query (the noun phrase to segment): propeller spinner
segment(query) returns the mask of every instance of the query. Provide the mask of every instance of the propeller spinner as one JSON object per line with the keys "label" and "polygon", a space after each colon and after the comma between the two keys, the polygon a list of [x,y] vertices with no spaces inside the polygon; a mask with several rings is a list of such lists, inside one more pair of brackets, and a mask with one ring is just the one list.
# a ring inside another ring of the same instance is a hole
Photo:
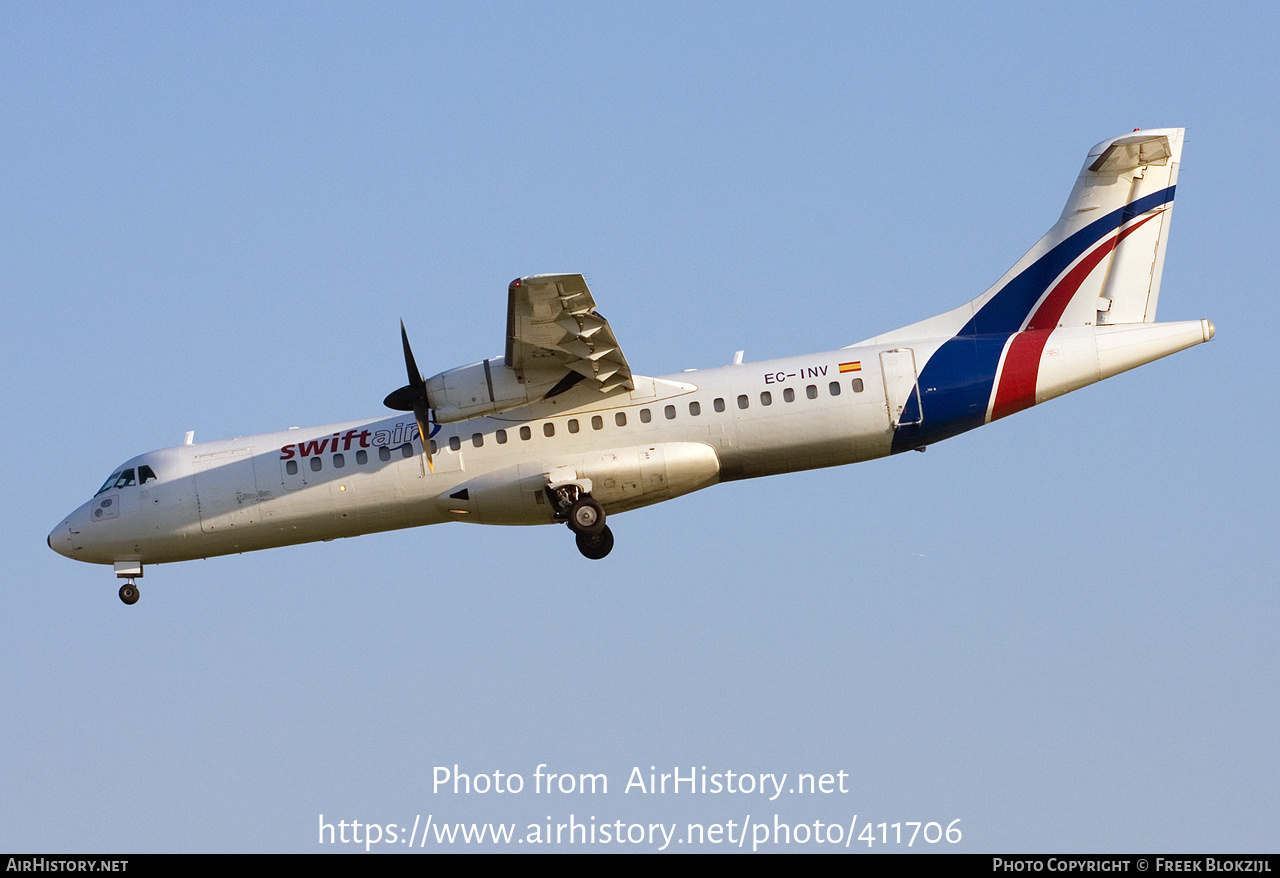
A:
{"label": "propeller spinner", "polygon": [[426,383],[416,364],[407,335],[403,320],[401,320],[401,334],[406,367],[409,383],[388,395],[384,400],[384,405],[395,410],[414,412],[428,467],[434,473],[431,450],[430,429],[430,412],[432,408]]}

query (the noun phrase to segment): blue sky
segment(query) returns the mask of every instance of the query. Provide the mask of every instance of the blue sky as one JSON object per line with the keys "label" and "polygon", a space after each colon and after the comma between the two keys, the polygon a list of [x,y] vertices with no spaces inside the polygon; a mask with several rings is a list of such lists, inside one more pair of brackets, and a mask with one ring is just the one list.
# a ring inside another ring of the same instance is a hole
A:
{"label": "blue sky", "polygon": [[[422,819],[498,822],[742,822],[744,816],[827,823],[961,822],[963,851],[1274,851],[1278,772],[1276,467],[1267,449],[1276,431],[1273,169],[1276,12],[1271,4],[1048,4],[953,8],[931,4],[511,4],[334,6],[330,4],[3,6],[0,22],[0,287],[5,293],[3,406],[15,465],[0,525],[9,571],[0,628],[1,848],[46,851],[318,851],[317,818],[405,824]],[[1138,126],[1189,128],[1161,299],[1161,320],[1213,318],[1219,335],[1208,344],[914,454],[849,467],[727,485],[612,520],[619,545],[605,563],[581,560],[564,530],[437,527],[148,569],[138,606],[121,606],[111,571],[55,556],[44,536],[125,458],[159,446],[374,415],[403,377],[397,321],[404,318],[429,373],[502,351],[507,282],[537,272],[584,272],[636,371],[649,374],[835,348],[953,307],[983,291],[1054,222],[1089,145]],[[849,793],[815,797],[647,796],[622,791],[632,767],[849,774]],[[433,793],[433,769],[532,774],[544,762],[552,771],[606,773],[610,793],[593,797]]]}

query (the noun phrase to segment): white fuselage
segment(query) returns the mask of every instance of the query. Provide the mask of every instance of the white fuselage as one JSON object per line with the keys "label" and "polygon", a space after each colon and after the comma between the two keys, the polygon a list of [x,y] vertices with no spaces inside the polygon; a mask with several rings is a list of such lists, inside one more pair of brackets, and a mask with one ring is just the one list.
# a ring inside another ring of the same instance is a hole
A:
{"label": "white fuselage", "polygon": [[[511,525],[551,524],[556,520],[543,489],[554,472],[592,480],[592,493],[610,514],[641,507],[723,481],[861,461],[889,454],[893,430],[875,350],[844,349],[822,354],[683,373],[655,379],[636,376],[637,390],[577,405],[573,399],[547,401],[518,411],[434,427],[432,467],[429,471],[412,414],[165,448],[127,461],[120,470],[150,466],[156,480],[104,491],[72,513],[50,536],[50,546],[69,557],[95,563],[176,561],[450,521]],[[449,496],[466,489],[466,500]]]}

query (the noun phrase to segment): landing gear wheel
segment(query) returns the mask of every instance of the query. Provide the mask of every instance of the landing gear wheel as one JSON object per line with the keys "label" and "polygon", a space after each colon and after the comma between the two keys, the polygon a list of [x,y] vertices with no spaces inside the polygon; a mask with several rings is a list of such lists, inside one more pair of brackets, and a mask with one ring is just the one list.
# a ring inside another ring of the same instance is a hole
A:
{"label": "landing gear wheel", "polygon": [[133,605],[139,600],[140,594],[138,588],[131,579],[119,588],[119,596],[123,603],[127,605]]}
{"label": "landing gear wheel", "polygon": [[575,501],[568,511],[568,525],[577,535],[590,537],[597,536],[605,530],[605,513],[601,505],[591,497],[585,496]]}
{"label": "landing gear wheel", "polygon": [[600,560],[607,556],[611,551],[614,545],[614,537],[609,527],[604,526],[598,534],[591,536],[580,534],[576,535],[576,544],[582,555],[591,560]]}

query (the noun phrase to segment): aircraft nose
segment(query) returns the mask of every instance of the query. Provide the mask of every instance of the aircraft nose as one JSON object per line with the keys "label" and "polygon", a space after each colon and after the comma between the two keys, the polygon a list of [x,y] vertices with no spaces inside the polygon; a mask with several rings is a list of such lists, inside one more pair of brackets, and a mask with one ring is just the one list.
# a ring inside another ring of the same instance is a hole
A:
{"label": "aircraft nose", "polygon": [[70,534],[68,525],[66,519],[47,536],[47,543],[51,549],[61,555],[69,557],[70,547]]}
{"label": "aircraft nose", "polygon": [[74,559],[74,554],[76,545],[75,541],[78,529],[75,525],[76,513],[65,517],[61,523],[50,532],[47,538],[47,545],[54,551],[63,556]]}

